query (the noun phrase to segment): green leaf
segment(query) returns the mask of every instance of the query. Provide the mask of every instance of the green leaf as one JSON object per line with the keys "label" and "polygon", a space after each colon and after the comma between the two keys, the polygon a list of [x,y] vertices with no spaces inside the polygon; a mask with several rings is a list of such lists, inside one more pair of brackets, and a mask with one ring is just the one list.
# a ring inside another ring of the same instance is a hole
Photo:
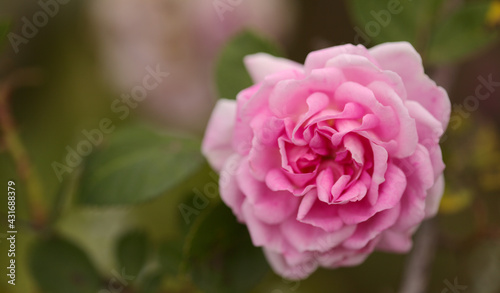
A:
{"label": "green leaf", "polygon": [[370,46],[385,42],[403,41],[407,41],[413,44],[416,48],[420,47],[425,40],[425,34],[431,26],[435,15],[441,6],[444,0],[421,0],[417,1],[407,0],[351,0],[347,1],[349,9],[353,19],[356,24],[354,28],[356,35],[354,41],[356,43],[360,43],[366,46]]}
{"label": "green leaf", "polygon": [[144,127],[135,126],[120,130],[113,135],[107,144],[90,155],[86,162],[81,181],[81,189],[78,200],[83,204],[106,205],[132,204],[147,201],[155,198],[175,187],[197,171],[203,165],[204,159],[200,152],[200,143],[192,139],[169,135],[158,134]]}
{"label": "green leaf", "polygon": [[159,255],[160,259],[160,263],[162,267],[162,271],[171,276],[175,276],[179,273],[179,269],[182,261],[182,242],[174,241],[170,241],[163,244],[160,248]]}
{"label": "green leaf", "polygon": [[59,238],[51,238],[47,240],[38,240],[31,249],[29,259],[29,264],[32,275],[36,281],[41,291],[45,293],[82,293],[97,292],[104,287],[96,269],[82,250],[66,240]]}
{"label": "green leaf", "polygon": [[448,63],[460,60],[474,53],[497,40],[498,32],[488,29],[486,25],[486,15],[489,7],[489,3],[471,3],[464,5],[449,17],[442,22],[436,29],[431,39],[428,50],[428,62],[433,64],[440,63]]}
{"label": "green leaf", "polygon": [[148,242],[148,237],[144,232],[138,231],[133,231],[124,235],[119,239],[116,251],[117,255],[117,258],[120,268],[125,269],[129,275],[138,276],[145,264],[147,259],[148,251],[150,246]]}
{"label": "green leaf", "polygon": [[223,49],[218,61],[216,71],[216,80],[219,93],[222,98],[235,99],[238,93],[242,90],[249,87],[253,84],[251,79],[244,65],[243,60],[246,55],[253,54],[261,52],[268,53],[275,56],[281,56],[280,52],[275,45],[252,32],[246,31],[230,40],[224,49]]}
{"label": "green leaf", "polygon": [[160,272],[152,272],[145,276],[141,283],[141,293],[154,293],[159,292],[160,287],[162,282],[163,276]]}
{"label": "green leaf", "polygon": [[198,218],[187,237],[185,251],[187,268],[191,273],[193,281],[202,291],[207,293],[216,292],[220,293],[243,292],[248,292],[253,289],[268,272],[269,268],[260,248],[253,246],[247,230],[244,225],[239,224],[229,208],[221,203],[214,208]]}

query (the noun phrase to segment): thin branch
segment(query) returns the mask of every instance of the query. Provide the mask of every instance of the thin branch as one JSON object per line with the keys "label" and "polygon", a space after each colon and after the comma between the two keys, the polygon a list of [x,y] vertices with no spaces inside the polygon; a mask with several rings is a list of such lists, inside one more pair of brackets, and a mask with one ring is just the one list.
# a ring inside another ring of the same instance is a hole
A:
{"label": "thin branch", "polygon": [[437,231],[434,220],[429,220],[424,222],[419,230],[414,245],[414,249],[410,255],[403,274],[402,284],[399,293],[423,293],[427,292],[429,269],[435,256],[437,244]]}
{"label": "thin branch", "polygon": [[21,140],[13,119],[9,103],[9,98],[13,90],[19,86],[35,85],[40,83],[40,75],[39,71],[31,69],[25,69],[16,71],[0,83],[0,128],[3,134],[3,142],[7,150],[13,158],[17,168],[17,173],[26,185],[28,199],[29,211],[33,225],[37,228],[45,226],[47,218],[47,213],[43,202],[44,198],[42,185],[36,170],[32,165],[28,154]]}

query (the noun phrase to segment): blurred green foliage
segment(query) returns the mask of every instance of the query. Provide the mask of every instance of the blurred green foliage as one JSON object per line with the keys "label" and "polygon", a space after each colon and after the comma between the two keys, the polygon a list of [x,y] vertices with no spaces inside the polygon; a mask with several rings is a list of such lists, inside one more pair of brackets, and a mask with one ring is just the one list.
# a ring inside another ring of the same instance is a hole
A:
{"label": "blurred green foliage", "polygon": [[486,3],[475,3],[467,4],[453,12],[451,15],[438,24],[431,37],[427,54],[428,62],[435,64],[454,62],[477,52],[486,46],[491,44],[498,39],[498,31],[486,28],[486,18],[490,4]]}
{"label": "blurred green foliage", "polygon": [[365,34],[367,38],[366,45],[372,46],[378,43],[398,41],[407,41],[413,44],[417,49],[422,47],[422,43],[426,37],[425,33],[428,32],[435,21],[443,0],[423,0],[419,1],[405,0],[376,0],[372,1],[354,0],[348,2],[353,20],[359,25],[357,32],[359,34]]}
{"label": "blurred green foliage", "polygon": [[184,250],[186,266],[192,277],[193,281],[203,292],[214,293],[249,292],[268,273],[269,269],[261,249],[253,246],[245,226],[237,222],[235,217],[230,209],[221,202],[196,220],[187,236]]}
{"label": "blurred green foliage", "polygon": [[122,236],[118,241],[117,249],[116,250],[118,263],[120,268],[126,268],[128,273],[134,276],[140,275],[139,274],[145,265],[150,248],[148,236],[144,232],[138,231],[132,231]]}
{"label": "blurred green foliage", "polygon": [[110,135],[109,139],[105,145],[92,153],[86,160],[81,182],[81,192],[78,199],[83,204],[112,205],[131,204],[153,199],[179,184],[198,170],[204,161],[200,151],[200,144],[197,140],[179,136],[158,134],[146,128],[138,126],[130,126]]}
{"label": "blurred green foliage", "polygon": [[282,54],[276,45],[253,32],[249,31],[245,31],[230,40],[222,50],[217,63],[216,72],[216,81],[220,97],[228,99],[236,99],[237,94],[242,90],[249,87],[253,84],[251,79],[243,63],[243,58],[247,55],[263,52],[278,57],[282,56]]}
{"label": "blurred green foliage", "polygon": [[494,42],[498,39],[498,31],[487,27],[487,15],[490,8],[490,1],[485,1],[466,3],[457,7],[452,7],[450,2],[441,0],[423,0],[419,1],[405,0],[376,0],[372,1],[355,0],[348,1],[353,18],[358,25],[355,29],[357,34],[357,38],[367,45],[373,45],[378,43],[394,41],[408,41],[419,51],[428,65],[432,65],[456,62],[468,57]]}
{"label": "blurred green foliage", "polygon": [[56,237],[51,237],[47,239],[38,239],[33,245],[30,255],[30,268],[33,276],[43,292],[60,293],[74,292],[79,293],[97,292],[101,286],[101,280],[99,274],[96,269],[90,261],[85,252],[67,240]]}

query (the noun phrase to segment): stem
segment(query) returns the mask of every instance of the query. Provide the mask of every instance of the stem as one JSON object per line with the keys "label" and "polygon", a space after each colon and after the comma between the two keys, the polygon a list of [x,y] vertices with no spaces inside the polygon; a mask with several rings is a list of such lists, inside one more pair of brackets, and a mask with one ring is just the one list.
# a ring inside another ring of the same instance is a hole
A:
{"label": "stem", "polygon": [[38,83],[39,79],[38,73],[33,70],[18,70],[4,81],[0,85],[0,127],[2,130],[4,143],[6,148],[12,157],[17,167],[17,173],[26,186],[28,199],[28,206],[30,217],[34,226],[38,228],[45,225],[47,218],[47,214],[43,199],[44,199],[42,185],[36,170],[32,165],[28,154],[21,140],[10,111],[9,102],[9,97],[12,91],[16,86],[23,85],[28,85]]}
{"label": "stem", "polygon": [[410,256],[403,274],[402,284],[399,292],[404,293],[422,293],[427,292],[428,278],[428,271],[436,252],[437,240],[437,231],[434,220],[429,220],[424,222],[419,231],[416,238],[414,248]]}

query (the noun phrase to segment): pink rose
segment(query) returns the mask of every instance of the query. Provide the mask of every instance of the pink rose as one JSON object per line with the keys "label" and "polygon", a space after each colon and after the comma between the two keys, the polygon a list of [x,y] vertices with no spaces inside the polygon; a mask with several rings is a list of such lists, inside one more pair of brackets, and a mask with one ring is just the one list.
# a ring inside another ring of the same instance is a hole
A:
{"label": "pink rose", "polygon": [[245,63],[256,84],[238,94],[237,101],[220,100],[214,110],[204,138],[203,151],[214,169],[220,172],[220,191],[222,199],[233,211],[239,220],[247,225],[254,245],[263,247],[266,256],[272,267],[278,274],[291,279],[305,278],[319,266],[331,268],[356,265],[364,261],[374,249],[395,252],[407,252],[412,246],[411,236],[424,219],[436,214],[445,183],[442,174],[444,167],[438,140],[447,126],[450,114],[450,102],[445,90],[437,86],[424,72],[420,56],[409,43],[386,43],[367,50],[364,46],[343,45],[309,53],[304,66],[288,60],[261,54],[246,57]]}

